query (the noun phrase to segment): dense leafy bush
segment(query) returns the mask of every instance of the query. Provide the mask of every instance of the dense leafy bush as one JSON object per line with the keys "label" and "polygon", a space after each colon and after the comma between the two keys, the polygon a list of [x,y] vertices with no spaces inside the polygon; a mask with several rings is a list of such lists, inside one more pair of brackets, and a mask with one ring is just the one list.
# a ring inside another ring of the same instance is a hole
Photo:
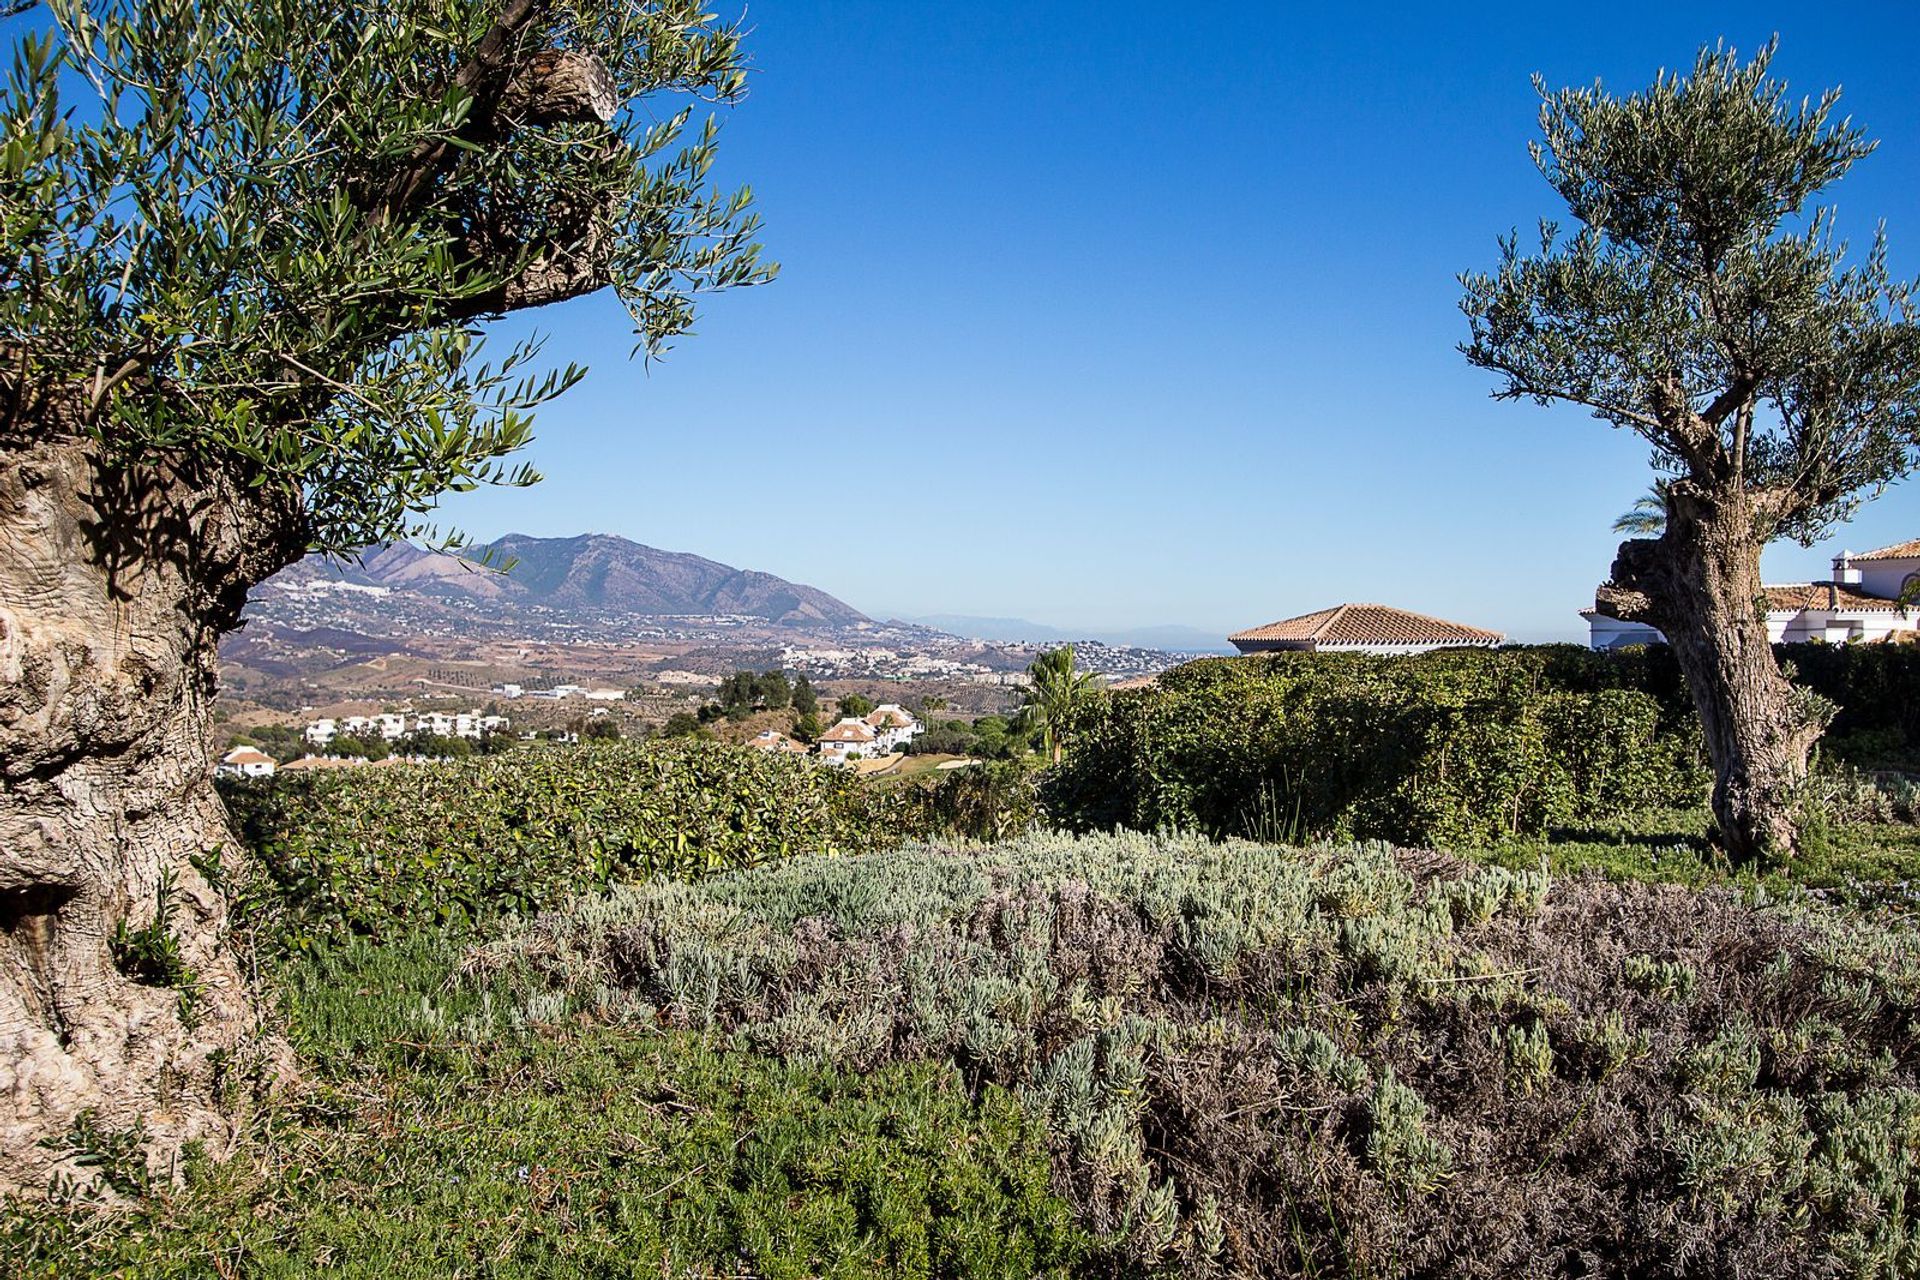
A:
{"label": "dense leafy bush", "polygon": [[1255,660],[1203,660],[1170,672],[1155,686],[1090,701],[1074,736],[1075,750],[1049,780],[1043,799],[1050,816],[1073,829],[1190,829],[1212,834],[1294,839],[1308,832],[1462,848],[1599,819],[1641,806],[1695,803],[1707,785],[1690,713],[1651,690],[1672,694],[1663,660],[1644,651],[1623,658],[1563,646],[1521,651],[1451,651],[1406,658],[1282,654]]}
{"label": "dense leafy bush", "polygon": [[1895,766],[1920,770],[1920,645],[1830,645],[1809,643],[1778,647],[1777,654],[1790,666],[1796,681],[1838,705],[1839,711],[1823,743],[1824,752],[1866,767]]}
{"label": "dense leafy bush", "polygon": [[889,809],[896,829],[986,841],[1000,840],[1026,831],[1040,819],[1034,772],[1019,760],[986,760],[964,768],[945,771],[931,777],[916,778],[891,790]]}
{"label": "dense leafy bush", "polygon": [[890,814],[912,815],[836,771],[717,744],[679,741],[646,745],[596,744],[573,749],[529,748],[504,756],[428,765],[400,765],[277,776],[271,783],[239,782],[225,789],[240,832],[255,856],[253,874],[233,887],[240,921],[295,949],[352,932],[383,936],[431,927],[461,928],[489,915],[535,910],[569,894],[658,875],[685,877],[814,854],[870,847],[913,832],[895,830]]}
{"label": "dense leafy bush", "polygon": [[1058,1156],[1055,1180],[1102,1242],[1136,1266],[1192,1276],[1905,1275],[1920,1267],[1919,938],[1804,902],[1483,868],[1371,846],[1306,851],[1129,836],[1039,836],[978,855],[913,850],[620,890],[541,919],[474,954],[467,991],[492,994],[491,1017],[466,1028],[480,1044],[500,1026],[585,1020],[647,1034],[659,1026],[728,1034],[737,1052],[872,1071],[919,1058],[953,1063],[974,1086],[1010,1088],[1046,1123]]}

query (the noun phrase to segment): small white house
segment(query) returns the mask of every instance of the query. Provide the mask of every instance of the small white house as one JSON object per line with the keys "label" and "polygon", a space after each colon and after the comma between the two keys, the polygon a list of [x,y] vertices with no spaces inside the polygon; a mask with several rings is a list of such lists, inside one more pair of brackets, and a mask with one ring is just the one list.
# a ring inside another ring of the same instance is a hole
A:
{"label": "small white house", "polygon": [[[1771,643],[1818,641],[1833,643],[1882,642],[1920,630],[1920,607],[1901,601],[1908,592],[1920,593],[1920,539],[1857,555],[1847,551],[1833,560],[1833,577],[1825,582],[1766,585],[1768,630]],[[1605,650],[1629,645],[1666,643],[1664,635],[1649,625],[1619,620],[1593,609],[1581,613],[1590,626],[1590,648]]]}
{"label": "small white house", "polygon": [[255,778],[272,776],[276,768],[275,761],[268,755],[251,746],[242,746],[229,751],[218,764],[216,772],[229,776]]}

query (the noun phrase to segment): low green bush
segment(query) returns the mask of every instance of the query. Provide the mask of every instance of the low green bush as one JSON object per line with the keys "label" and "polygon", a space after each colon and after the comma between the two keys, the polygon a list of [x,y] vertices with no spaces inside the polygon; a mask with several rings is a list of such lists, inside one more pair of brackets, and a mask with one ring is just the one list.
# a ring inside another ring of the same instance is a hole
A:
{"label": "low green bush", "polygon": [[1796,681],[1840,707],[1821,748],[1832,757],[1864,767],[1920,770],[1920,645],[1837,645],[1806,643],[1776,647],[1776,655],[1789,666]]}

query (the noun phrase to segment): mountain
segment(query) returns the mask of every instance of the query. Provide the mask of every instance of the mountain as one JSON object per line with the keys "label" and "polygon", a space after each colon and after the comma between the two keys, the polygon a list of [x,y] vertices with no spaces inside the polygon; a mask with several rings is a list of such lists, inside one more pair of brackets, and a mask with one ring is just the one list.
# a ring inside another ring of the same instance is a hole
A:
{"label": "mountain", "polygon": [[851,625],[867,621],[864,614],[822,591],[761,572],[738,569],[691,554],[658,550],[612,535],[590,534],[569,538],[543,538],[514,534],[457,553],[427,550],[402,541],[366,550],[357,562],[328,562],[310,558],[276,576],[270,583],[295,588],[328,580],[457,600],[543,606],[560,610],[588,609],[642,615],[740,615],[794,627]]}
{"label": "mountain", "polygon": [[1090,640],[1113,646],[1193,653],[1234,653],[1221,633],[1176,624],[1112,630],[1070,630],[1017,618],[980,617],[968,615],[939,614],[904,618],[900,621],[945,631],[955,635],[997,643],[1058,643]]}

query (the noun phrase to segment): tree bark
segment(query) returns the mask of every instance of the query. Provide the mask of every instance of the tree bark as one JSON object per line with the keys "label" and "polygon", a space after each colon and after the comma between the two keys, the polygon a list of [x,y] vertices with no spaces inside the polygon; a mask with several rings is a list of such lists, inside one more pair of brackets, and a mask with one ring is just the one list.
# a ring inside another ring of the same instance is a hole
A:
{"label": "tree bark", "polygon": [[1806,776],[1809,753],[1825,725],[1814,721],[1775,661],[1767,629],[1767,607],[1760,575],[1760,555],[1765,538],[1758,532],[1752,503],[1744,494],[1704,495],[1683,481],[1669,494],[1666,529],[1660,538],[1623,542],[1597,604],[1604,613],[1656,626],[1668,640],[1698,711],[1715,777],[1711,801],[1719,841],[1734,862],[1748,864],[1791,854],[1796,845],[1796,792]]}
{"label": "tree bark", "polygon": [[[64,1146],[82,1112],[101,1130],[145,1129],[149,1166],[164,1174],[188,1141],[224,1144],[233,1130],[221,1098],[237,1075],[278,1057],[227,935],[224,903],[205,871],[216,856],[230,867],[238,855],[212,777],[206,714],[216,690],[217,635],[237,624],[248,587],[301,554],[305,524],[296,499],[209,469],[178,465],[117,466],[82,438],[49,431],[43,439],[0,450],[0,1188],[39,1191],[55,1171],[79,1171]],[[178,956],[166,965],[143,964],[125,939],[161,917]]]}

